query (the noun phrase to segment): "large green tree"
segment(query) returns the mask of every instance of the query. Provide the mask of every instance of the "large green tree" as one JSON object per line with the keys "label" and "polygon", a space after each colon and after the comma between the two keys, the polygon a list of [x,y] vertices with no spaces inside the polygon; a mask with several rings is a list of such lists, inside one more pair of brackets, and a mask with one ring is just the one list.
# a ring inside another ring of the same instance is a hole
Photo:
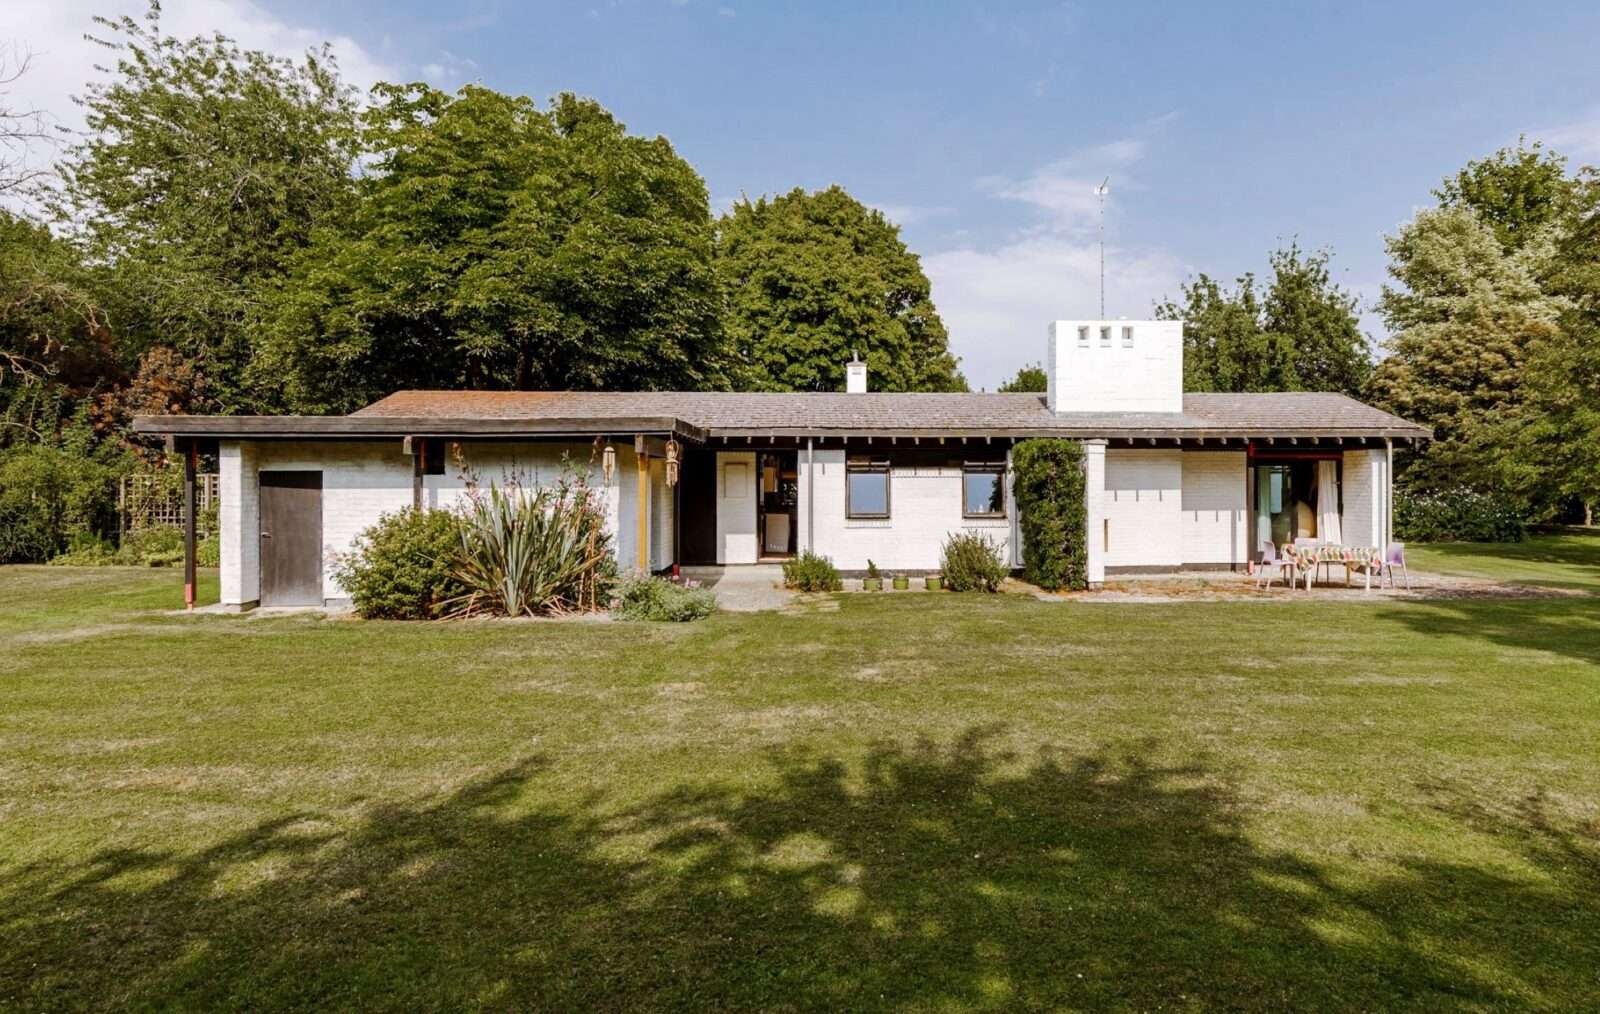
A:
{"label": "large green tree", "polygon": [[1496,489],[1517,498],[1531,517],[1550,516],[1577,501],[1592,510],[1600,483],[1600,347],[1596,308],[1600,302],[1600,187],[1592,170],[1569,176],[1565,159],[1536,145],[1519,145],[1470,162],[1435,190],[1440,208],[1421,213],[1389,241],[1394,285],[1386,289],[1381,305],[1391,332],[1387,356],[1372,379],[1375,400],[1432,426],[1438,438],[1410,467],[1406,480],[1428,488],[1463,484]]}
{"label": "large green tree", "polygon": [[531,100],[470,86],[453,96],[424,85],[379,85],[365,118],[364,149],[370,162],[349,215],[319,231],[279,292],[263,367],[284,381],[290,405],[305,411],[344,411],[398,388],[705,388],[725,385],[728,362],[720,331],[707,191],[702,180],[665,139],[633,137],[597,103],[565,94],[544,110]]}
{"label": "large green tree", "polygon": [[1180,300],[1168,299],[1156,306],[1157,318],[1185,320],[1185,390],[1200,392],[1327,391],[1355,394],[1361,391],[1372,368],[1368,344],[1357,323],[1358,300],[1331,280],[1329,252],[1306,253],[1293,243],[1268,255],[1272,278],[1263,291],[1253,274],[1244,274],[1231,290],[1204,273],[1182,288]]}
{"label": "large green tree", "polygon": [[210,376],[215,409],[237,411],[269,407],[277,400],[271,377],[246,380],[263,293],[281,277],[287,261],[306,244],[315,224],[341,207],[351,192],[356,104],[325,47],[297,62],[242,48],[220,34],[183,40],[162,34],[157,4],[142,18],[96,19],[116,60],[108,79],[91,85],[83,97],[88,132],[60,164],[55,204],[63,228],[81,240],[87,260],[104,267],[102,296],[129,359],[158,343],[172,346]]}
{"label": "large green tree", "polygon": [[1373,369],[1370,347],[1358,324],[1358,298],[1332,281],[1328,251],[1306,253],[1293,243],[1270,254],[1272,278],[1262,305],[1262,329],[1266,334],[1286,336],[1292,344],[1293,383],[1301,390],[1338,392],[1354,395],[1361,393]]}
{"label": "large green tree", "polygon": [[1295,390],[1293,342],[1287,335],[1265,331],[1262,325],[1262,306],[1255,279],[1250,273],[1239,278],[1235,289],[1230,290],[1204,273],[1182,287],[1180,300],[1169,299],[1156,306],[1157,319],[1184,320],[1184,383],[1186,392],[1249,392]]}
{"label": "large green tree", "polygon": [[1465,484],[1488,488],[1506,488],[1507,426],[1524,412],[1523,371],[1531,345],[1556,338],[1564,301],[1547,292],[1542,281],[1555,247],[1549,230],[1525,237],[1520,248],[1504,251],[1491,225],[1468,208],[1425,209],[1386,242],[1391,258],[1390,273],[1397,284],[1386,287],[1379,305],[1390,331],[1387,356],[1378,367],[1371,386],[1378,403],[1434,428],[1435,440],[1411,468],[1410,481],[1430,486]]}
{"label": "large green tree", "polygon": [[725,326],[744,366],[738,382],[751,389],[788,391],[843,390],[846,363],[854,350],[866,360],[874,391],[946,391],[966,389],[918,257],[904,246],[896,226],[837,186],[811,193],[798,188],[779,197],[738,201],[717,226],[717,272],[727,301]]}
{"label": "large green tree", "polygon": [[90,290],[89,277],[70,245],[53,236],[47,227],[0,209],[0,449],[14,442],[49,441],[83,398],[98,393],[118,378],[120,371],[105,315]]}

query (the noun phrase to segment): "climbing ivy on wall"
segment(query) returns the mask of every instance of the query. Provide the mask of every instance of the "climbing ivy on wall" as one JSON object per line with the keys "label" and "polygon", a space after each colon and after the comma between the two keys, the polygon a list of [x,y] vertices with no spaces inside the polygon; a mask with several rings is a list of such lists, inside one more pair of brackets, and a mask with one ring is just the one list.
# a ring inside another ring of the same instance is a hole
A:
{"label": "climbing ivy on wall", "polygon": [[1074,440],[1043,439],[1021,442],[1014,448],[1012,459],[1014,493],[1018,509],[1023,548],[1024,577],[1047,590],[1087,588],[1086,486],[1082,445]]}

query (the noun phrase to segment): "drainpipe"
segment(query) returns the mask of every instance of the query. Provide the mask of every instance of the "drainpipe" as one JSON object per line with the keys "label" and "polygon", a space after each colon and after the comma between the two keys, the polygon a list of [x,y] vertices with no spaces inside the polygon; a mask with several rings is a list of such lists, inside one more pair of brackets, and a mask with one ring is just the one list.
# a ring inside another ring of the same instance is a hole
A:
{"label": "drainpipe", "polygon": [[813,438],[807,437],[807,552],[815,554],[814,539],[814,442]]}

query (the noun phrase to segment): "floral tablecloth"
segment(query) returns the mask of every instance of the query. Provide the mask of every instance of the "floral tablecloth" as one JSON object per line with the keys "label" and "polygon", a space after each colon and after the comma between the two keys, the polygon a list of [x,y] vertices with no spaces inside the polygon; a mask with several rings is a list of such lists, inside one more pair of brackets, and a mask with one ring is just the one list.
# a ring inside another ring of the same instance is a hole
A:
{"label": "floral tablecloth", "polygon": [[1330,544],[1318,544],[1302,545],[1288,544],[1283,547],[1283,556],[1293,563],[1297,574],[1307,572],[1324,563],[1340,564],[1348,570],[1355,569],[1374,571],[1381,569],[1383,556],[1377,547]]}

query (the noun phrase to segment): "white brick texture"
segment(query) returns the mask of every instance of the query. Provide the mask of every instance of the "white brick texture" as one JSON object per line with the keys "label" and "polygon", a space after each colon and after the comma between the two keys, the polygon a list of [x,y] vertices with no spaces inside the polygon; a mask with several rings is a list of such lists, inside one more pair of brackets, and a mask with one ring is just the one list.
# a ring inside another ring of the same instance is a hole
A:
{"label": "white brick texture", "polygon": [[1184,544],[1182,518],[1183,451],[1159,449],[1145,450],[1109,448],[1106,453],[1105,490],[1102,499],[1104,519],[1101,533],[1106,568],[1177,568],[1184,560]]}
{"label": "white brick texture", "polygon": [[1181,495],[1182,560],[1185,565],[1206,566],[1226,565],[1230,567],[1243,565],[1247,561],[1246,500],[1246,454],[1242,451],[1190,451],[1182,454]]}

